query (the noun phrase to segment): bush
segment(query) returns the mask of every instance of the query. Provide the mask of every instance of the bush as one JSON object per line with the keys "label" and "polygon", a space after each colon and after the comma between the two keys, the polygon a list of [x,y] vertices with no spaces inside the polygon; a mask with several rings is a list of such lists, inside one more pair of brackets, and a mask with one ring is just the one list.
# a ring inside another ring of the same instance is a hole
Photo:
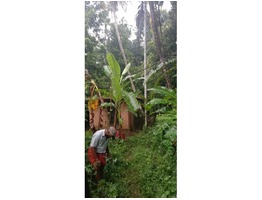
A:
{"label": "bush", "polygon": [[[176,180],[177,176],[176,169],[176,120],[174,120],[174,115],[162,114],[157,117],[155,125],[147,128],[133,136],[127,138],[125,141],[117,139],[109,142],[109,148],[113,159],[108,159],[107,162],[104,173],[104,180],[103,178],[96,187],[90,180],[91,196],[99,198],[112,198],[116,197],[121,198],[165,198],[176,197],[177,190],[176,187],[177,183]],[[86,163],[86,169],[91,178],[94,173],[92,167],[87,161]],[[86,146],[89,145],[91,138],[91,133],[86,133]]]}

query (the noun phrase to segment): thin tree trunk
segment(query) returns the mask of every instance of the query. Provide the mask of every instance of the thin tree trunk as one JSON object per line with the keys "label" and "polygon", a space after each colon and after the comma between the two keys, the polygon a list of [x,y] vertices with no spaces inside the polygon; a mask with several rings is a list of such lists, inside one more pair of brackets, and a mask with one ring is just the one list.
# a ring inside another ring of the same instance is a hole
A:
{"label": "thin tree trunk", "polygon": [[[144,84],[144,103],[146,106],[147,100],[147,82],[146,84],[147,80],[146,82],[147,77],[146,74],[147,76],[146,60],[147,60],[146,55],[146,0],[144,3],[144,81],[145,79]],[[145,109],[145,127],[147,127],[147,113]]]}
{"label": "thin tree trunk", "polygon": [[161,17],[160,19],[161,14],[160,16],[160,9],[158,5],[157,9],[158,15],[158,22],[159,26],[160,36],[161,42],[163,38],[162,30]]}
{"label": "thin tree trunk", "polygon": [[[127,62],[127,61],[123,47],[121,37],[120,39],[120,34],[118,29],[118,25],[116,17],[115,12],[113,12],[114,16],[114,23],[115,27],[118,40],[119,46],[122,56],[124,60],[124,62],[126,67],[128,63]],[[129,78],[133,92],[135,92],[135,87],[133,81],[131,77],[131,74],[128,70],[128,75],[130,76]]]}
{"label": "thin tree trunk", "polygon": [[[149,4],[150,8],[151,24],[153,32],[154,40],[156,49],[160,59],[160,62],[165,62],[165,60],[163,52],[163,46],[161,41],[160,38],[156,21],[155,16],[154,2],[152,1],[150,1]],[[169,75],[168,75],[166,66],[164,65],[162,69],[163,71],[164,77],[168,88],[172,88],[171,83]]]}

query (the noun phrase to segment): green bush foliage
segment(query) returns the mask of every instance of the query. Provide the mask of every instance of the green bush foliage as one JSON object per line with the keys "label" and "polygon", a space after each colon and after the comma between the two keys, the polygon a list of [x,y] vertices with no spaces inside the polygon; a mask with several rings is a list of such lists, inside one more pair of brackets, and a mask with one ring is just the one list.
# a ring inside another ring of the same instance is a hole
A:
{"label": "green bush foliage", "polygon": [[[104,179],[102,180],[96,186],[91,180],[94,173],[90,164],[86,161],[86,169],[90,177],[89,185],[90,184],[92,198],[93,197],[100,198],[131,198],[172,198],[176,197],[177,190],[176,189],[177,182],[176,161],[176,120],[174,120],[174,115],[164,114],[158,116],[155,125],[147,128],[140,132],[128,137],[125,141],[116,139],[109,142],[109,146],[112,156],[113,157],[107,160],[107,165],[104,172]],[[86,132],[86,146],[90,145],[91,133]]]}

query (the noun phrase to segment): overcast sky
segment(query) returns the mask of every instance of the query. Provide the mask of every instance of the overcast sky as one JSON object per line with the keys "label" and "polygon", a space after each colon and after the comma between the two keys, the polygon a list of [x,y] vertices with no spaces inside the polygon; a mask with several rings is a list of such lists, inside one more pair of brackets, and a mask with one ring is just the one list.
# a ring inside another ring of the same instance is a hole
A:
{"label": "overcast sky", "polygon": [[[135,33],[134,35],[136,24],[135,19],[137,11],[138,5],[141,3],[138,1],[130,1],[132,2],[128,2],[126,13],[120,6],[118,12],[117,11],[117,16],[118,20],[121,20],[123,16],[124,18],[127,22],[129,24],[132,26],[132,34],[131,39],[134,39],[135,37]],[[171,5],[169,1],[164,1],[163,7],[162,8],[168,11],[171,7]],[[111,19],[113,20],[112,17]],[[149,7],[148,8],[149,10]]]}

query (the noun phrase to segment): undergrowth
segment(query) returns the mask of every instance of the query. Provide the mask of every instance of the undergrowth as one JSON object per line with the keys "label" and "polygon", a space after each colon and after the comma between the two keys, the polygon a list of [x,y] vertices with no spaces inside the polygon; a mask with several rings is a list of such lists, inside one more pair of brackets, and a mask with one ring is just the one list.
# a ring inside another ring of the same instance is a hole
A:
{"label": "undergrowth", "polygon": [[[125,141],[121,140],[111,140],[109,143],[109,147],[112,157],[107,162],[104,173],[104,178],[96,186],[92,181],[92,177],[94,174],[92,167],[86,159],[86,170],[89,176],[89,185],[92,197],[101,198],[130,198],[175,198],[177,192],[176,188],[177,183],[176,162],[176,120],[167,115],[164,114],[157,117],[156,123],[154,126],[146,128],[133,136],[128,137]],[[91,133],[86,131],[86,148],[89,146],[91,138]]]}

